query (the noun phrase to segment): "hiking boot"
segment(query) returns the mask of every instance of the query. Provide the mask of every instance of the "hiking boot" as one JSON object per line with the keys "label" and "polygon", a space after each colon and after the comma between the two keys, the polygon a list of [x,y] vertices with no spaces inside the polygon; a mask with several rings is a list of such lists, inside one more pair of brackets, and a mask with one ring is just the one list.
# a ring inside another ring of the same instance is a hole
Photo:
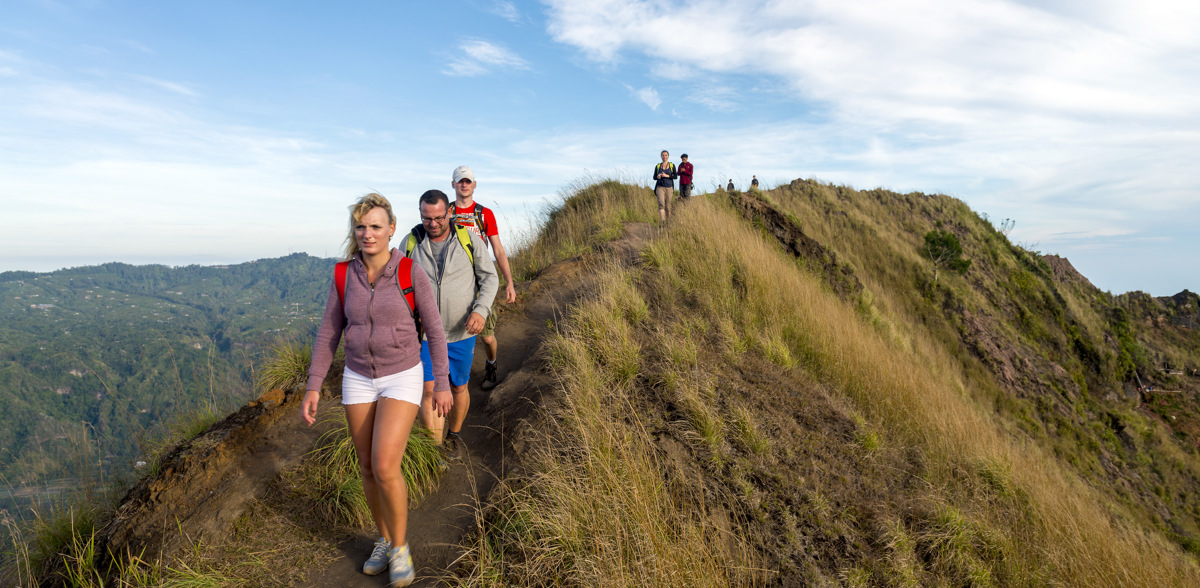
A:
{"label": "hiking boot", "polygon": [[387,568],[388,564],[388,553],[392,546],[390,541],[381,536],[376,542],[370,557],[364,564],[362,570],[364,574],[373,576],[377,575]]}
{"label": "hiking boot", "polygon": [[461,461],[465,446],[461,438],[460,433],[456,432],[448,432],[442,448],[443,458],[449,462],[457,462]]}
{"label": "hiking boot", "polygon": [[389,587],[399,587],[411,585],[415,579],[415,570],[408,545],[393,548],[388,552],[389,571]]}
{"label": "hiking boot", "polygon": [[481,381],[481,389],[485,390],[489,390],[493,388],[498,384],[497,371],[495,363],[485,363],[485,373]]}

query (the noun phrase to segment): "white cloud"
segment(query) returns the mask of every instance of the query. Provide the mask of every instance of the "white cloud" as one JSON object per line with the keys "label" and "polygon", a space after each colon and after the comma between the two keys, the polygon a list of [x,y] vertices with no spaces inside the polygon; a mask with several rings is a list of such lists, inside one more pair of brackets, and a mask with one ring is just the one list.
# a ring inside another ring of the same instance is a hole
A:
{"label": "white cloud", "polygon": [[[1194,50],[1196,42],[1182,37],[1176,45],[1130,36],[1069,17],[1010,2],[977,0],[951,3],[934,0],[847,2],[832,0],[727,3],[704,0],[670,4],[624,0],[550,0],[548,30],[557,41],[576,47],[595,62],[614,63],[626,51],[700,70],[724,74],[753,73],[780,77],[792,83],[796,99],[827,101],[845,116],[969,121],[981,113],[1018,109],[1026,112],[1153,116],[1169,113],[1196,115],[1200,110],[1195,98],[1196,77],[1163,70],[1185,50]],[[1200,25],[1191,8],[1182,15],[1183,20]]]}
{"label": "white cloud", "polygon": [[188,86],[183,84],[146,76],[135,75],[131,77],[138,81],[175,93],[190,97],[196,97],[197,93]]}
{"label": "white cloud", "polygon": [[653,110],[657,111],[662,102],[657,91],[651,87],[647,87],[636,90],[634,93],[639,99]]}
{"label": "white cloud", "polygon": [[700,104],[713,111],[730,112],[737,110],[738,106],[738,93],[734,88],[722,85],[705,85],[698,88],[688,96],[687,100]]}
{"label": "white cloud", "polygon": [[145,44],[138,41],[126,39],[122,41],[123,44],[136,51],[147,54],[155,54],[154,50]]}
{"label": "white cloud", "polygon": [[[1163,223],[1200,224],[1200,177],[1194,172],[1200,143],[1200,5],[1163,0],[1098,2],[986,0],[744,1],[686,0],[669,4],[636,0],[548,0],[548,34],[598,64],[622,68],[622,74],[662,78],[667,63],[707,78],[684,99],[718,112],[741,111],[766,102],[758,90],[731,90],[783,84],[785,105],[773,112],[778,129],[813,128],[809,153],[800,154],[785,142],[797,138],[759,128],[733,136],[751,136],[764,153],[733,140],[723,147],[733,162],[771,162],[757,175],[778,180],[805,173],[862,187],[949,192],[992,214],[1017,218],[1026,238],[1068,250],[1100,240],[1127,237],[1129,243],[1165,229]],[[698,166],[704,155],[688,148]]]}
{"label": "white cloud", "polygon": [[518,10],[512,2],[504,0],[496,0],[491,7],[490,12],[495,15],[514,23],[520,21],[520,15]]}
{"label": "white cloud", "polygon": [[501,46],[481,40],[474,39],[463,42],[458,48],[464,53],[448,64],[448,69],[442,70],[444,74],[454,76],[474,76],[488,73],[493,68],[526,70],[530,68],[527,62],[516,54]]}
{"label": "white cloud", "polygon": [[676,63],[667,63],[655,62],[651,67],[651,74],[653,77],[676,81],[681,81],[690,79],[696,76],[696,72],[692,67]]}

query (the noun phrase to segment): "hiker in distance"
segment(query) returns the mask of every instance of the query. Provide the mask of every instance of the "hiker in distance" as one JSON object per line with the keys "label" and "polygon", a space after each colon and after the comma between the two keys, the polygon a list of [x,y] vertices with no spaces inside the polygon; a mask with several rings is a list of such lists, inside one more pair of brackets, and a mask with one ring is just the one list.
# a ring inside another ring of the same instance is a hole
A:
{"label": "hiker in distance", "polygon": [[430,394],[432,410],[441,416],[450,412],[453,402],[448,377],[447,348],[435,292],[425,271],[388,244],[397,227],[392,207],[384,197],[373,193],[362,197],[352,206],[346,260],[336,265],[323,317],[313,350],[301,416],[310,427],[315,422],[321,387],[343,334],[345,338],[345,365],[342,388],[342,403],[360,468],[365,497],[380,536],[363,567],[363,574],[376,575],[389,568],[391,586],[408,586],[416,577],[406,537],[408,498],[401,465],[408,439],[423,397],[421,323],[433,358],[424,360],[439,377],[430,388],[437,391]]}
{"label": "hiker in distance", "polygon": [[758,180],[757,180],[756,176],[752,176],[751,186],[751,190],[755,190],[758,188],[759,184]]}
{"label": "hiker in distance", "polygon": [[655,166],[653,177],[655,181],[655,192],[658,202],[660,219],[664,224],[670,216],[670,207],[673,196],[674,188],[673,180],[677,177],[676,168],[669,160],[669,154],[667,150],[662,150],[661,155],[662,162]]}
{"label": "hiker in distance", "polygon": [[681,154],[681,163],[678,165],[677,172],[680,184],[680,193],[681,199],[687,199],[690,197],[693,185],[693,164],[689,162],[687,154]]}
{"label": "hiker in distance", "polygon": [[[447,415],[438,410],[434,393],[440,373],[432,370],[428,361],[432,340],[422,343],[422,360],[428,366],[423,374],[425,383],[420,412],[422,421],[430,431],[436,444],[442,445],[447,460],[458,461],[464,449],[460,435],[470,404],[468,385],[477,336],[483,329],[498,288],[498,279],[495,267],[482,240],[477,235],[453,223],[448,196],[439,190],[428,190],[419,199],[420,222],[403,241],[404,254],[422,268],[431,281],[441,320],[440,327],[444,329],[449,363],[449,382],[452,388],[453,404],[448,416],[449,424],[446,428]],[[443,441],[443,430],[448,428]]]}
{"label": "hiker in distance", "polygon": [[730,179],[727,185],[726,190],[731,192],[736,190],[732,179]]}
{"label": "hiker in distance", "polygon": [[[452,183],[456,195],[453,222],[457,225],[471,231],[483,241],[485,248],[489,245],[495,256],[496,264],[506,283],[505,292],[505,301],[510,304],[516,302],[516,292],[506,252],[500,240],[498,227],[492,210],[475,202],[474,193],[478,184],[472,169],[465,164],[456,168],[452,174]],[[486,391],[498,384],[496,362],[498,354],[498,344],[495,334],[497,316],[494,307],[487,317],[485,325],[479,336],[484,344],[486,356],[485,373],[481,383],[481,388]]]}

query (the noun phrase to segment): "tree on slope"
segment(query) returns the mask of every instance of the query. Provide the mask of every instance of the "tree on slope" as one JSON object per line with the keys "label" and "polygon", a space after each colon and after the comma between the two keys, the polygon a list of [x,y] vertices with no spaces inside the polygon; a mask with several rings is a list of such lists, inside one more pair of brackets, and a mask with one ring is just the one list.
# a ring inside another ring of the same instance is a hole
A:
{"label": "tree on slope", "polygon": [[924,236],[925,244],[924,255],[931,261],[934,272],[934,281],[938,282],[939,270],[943,267],[961,274],[965,273],[971,264],[970,260],[962,258],[963,249],[957,237],[951,232],[941,229],[942,222],[938,220],[937,227]]}

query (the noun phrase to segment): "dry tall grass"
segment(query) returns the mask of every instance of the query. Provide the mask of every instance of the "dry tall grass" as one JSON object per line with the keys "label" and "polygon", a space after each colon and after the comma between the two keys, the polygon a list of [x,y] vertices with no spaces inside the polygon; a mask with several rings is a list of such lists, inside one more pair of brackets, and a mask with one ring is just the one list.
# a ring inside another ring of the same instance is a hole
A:
{"label": "dry tall grass", "polygon": [[1159,536],[1119,523],[1100,495],[1060,469],[1055,461],[1035,447],[1019,443],[1003,433],[991,414],[971,401],[957,362],[919,330],[910,333],[911,350],[901,349],[864,322],[855,311],[826,290],[817,279],[795,270],[795,263],[724,208],[701,200],[680,213],[668,236],[652,245],[653,257],[662,273],[694,296],[706,315],[731,318],[742,335],[755,340],[768,358],[776,341],[782,341],[801,366],[852,398],[861,412],[886,425],[889,438],[920,445],[938,468],[936,484],[952,484],[957,471],[985,467],[1005,473],[1011,485],[1027,495],[1031,508],[1026,512],[996,512],[985,504],[963,505],[961,514],[991,529],[1010,556],[1025,558],[1013,579],[1023,577],[1034,582],[1045,573],[1051,582],[1075,586],[1200,586],[1200,569],[1175,546]]}
{"label": "dry tall grass", "polygon": [[640,353],[636,330],[645,316],[644,301],[617,267],[597,268],[597,295],[573,308],[566,324],[546,342],[550,366],[560,377],[562,405],[543,416],[552,426],[537,435],[530,457],[533,474],[518,482],[505,484],[495,510],[481,520],[483,531],[472,552],[475,567],[467,585],[694,586],[722,586],[751,583],[755,573],[746,566],[751,557],[736,539],[720,529],[705,511],[700,489],[664,480],[664,465],[653,448],[653,441],[631,399]]}
{"label": "dry tall grass", "polygon": [[[643,252],[644,268],[598,268],[594,297],[569,310],[549,344],[552,368],[561,376],[561,406],[544,419],[553,426],[533,442],[532,475],[505,486],[503,495],[481,519],[483,529],[473,549],[470,585],[632,585],[749,583],[771,577],[753,573],[754,565],[714,564],[724,558],[753,561],[729,545],[745,545],[735,524],[730,535],[706,508],[712,501],[680,487],[659,458],[645,421],[631,399],[649,384],[676,400],[688,422],[682,424],[718,463],[731,442],[757,454],[779,450],[754,429],[751,413],[737,406],[729,416],[711,410],[712,391],[696,376],[699,336],[716,333],[724,348],[702,350],[707,359],[736,363],[744,352],[756,353],[785,369],[807,372],[841,395],[870,426],[855,439],[866,453],[888,446],[912,447],[924,458],[926,489],[914,498],[932,504],[927,521],[888,521],[879,538],[888,547],[890,576],[897,584],[1116,586],[1200,586],[1200,568],[1175,545],[1129,521],[1117,507],[1036,446],[1015,440],[968,386],[963,364],[948,352],[946,334],[914,328],[915,302],[888,294],[899,285],[909,287],[923,262],[899,235],[925,233],[877,210],[858,211],[813,232],[824,243],[860,240],[849,257],[869,293],[858,305],[845,303],[725,205],[699,197],[677,213],[670,227]],[[609,183],[584,192],[551,218],[530,260],[519,259],[531,276],[553,261],[582,252],[624,219],[639,218],[650,201],[648,191]],[[876,581],[865,567],[838,571],[842,584],[862,586]],[[812,489],[805,499],[819,512],[831,509],[821,489]],[[943,202],[947,218],[965,218],[964,206]],[[563,242],[586,237],[587,247],[567,248]],[[824,215],[819,197],[804,205]],[[687,311],[663,310],[669,305],[684,305]]]}
{"label": "dry tall grass", "polygon": [[652,190],[610,180],[590,180],[584,179],[563,191],[561,205],[547,212],[545,220],[535,236],[519,246],[520,254],[512,256],[511,262],[515,279],[531,279],[552,262],[589,252],[597,244],[611,240],[623,234],[623,222],[653,222],[657,217],[657,202]]}

